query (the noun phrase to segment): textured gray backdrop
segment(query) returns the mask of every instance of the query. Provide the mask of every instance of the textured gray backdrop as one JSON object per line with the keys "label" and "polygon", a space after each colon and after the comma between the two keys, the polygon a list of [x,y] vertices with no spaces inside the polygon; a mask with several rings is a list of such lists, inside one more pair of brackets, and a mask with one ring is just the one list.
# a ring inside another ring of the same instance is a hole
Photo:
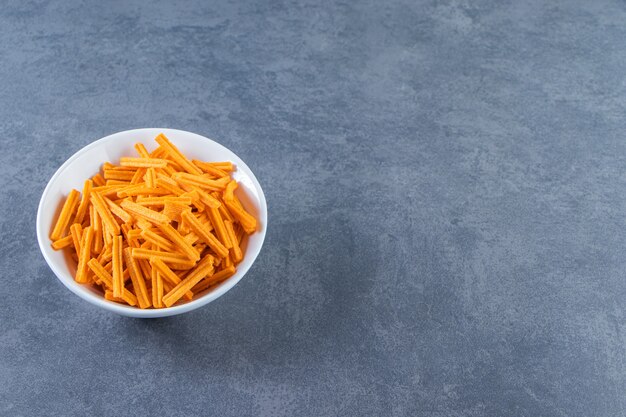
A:
{"label": "textured gray backdrop", "polygon": [[[0,416],[260,415],[265,416],[626,416],[625,212],[626,206],[626,4],[615,1],[306,1],[114,2],[92,1],[64,2],[14,0],[0,6]],[[270,227],[262,254],[246,278],[224,297],[197,312],[169,319],[140,321],[101,312],[68,292],[55,278],[40,254],[35,239],[36,204],[49,177],[71,154],[92,141],[113,132],[138,127],[174,127],[212,137],[238,153],[256,173],[268,197]]]}

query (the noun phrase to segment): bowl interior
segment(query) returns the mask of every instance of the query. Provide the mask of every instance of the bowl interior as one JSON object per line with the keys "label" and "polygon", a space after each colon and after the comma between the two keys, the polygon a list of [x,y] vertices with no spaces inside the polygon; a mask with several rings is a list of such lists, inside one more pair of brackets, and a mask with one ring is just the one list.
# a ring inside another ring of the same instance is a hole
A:
{"label": "bowl interior", "polygon": [[[264,240],[267,221],[267,210],[264,194],[255,176],[245,163],[231,151],[214,141],[193,133],[171,129],[139,129],[113,134],[90,144],[76,153],[62,165],[49,182],[41,198],[37,218],[37,234],[41,250],[47,262],[55,274],[67,288],[87,301],[117,313],[137,317],[160,317],[182,313],[199,307],[219,297],[235,285],[249,269],[259,253]],[[159,133],[164,133],[188,158],[206,161],[231,161],[237,166],[232,176],[239,184],[236,193],[246,209],[258,219],[257,232],[249,236],[244,247],[244,259],[237,266],[237,273],[219,285],[209,289],[200,297],[189,302],[162,309],[149,309],[143,310],[109,301],[88,286],[79,284],[74,281],[75,264],[69,257],[66,251],[55,251],[50,247],[49,233],[61,209],[62,203],[72,188],[82,191],[83,182],[98,172],[103,162],[117,163],[122,156],[135,156],[134,144],[141,141],[149,151],[153,150],[157,145],[154,139]]]}

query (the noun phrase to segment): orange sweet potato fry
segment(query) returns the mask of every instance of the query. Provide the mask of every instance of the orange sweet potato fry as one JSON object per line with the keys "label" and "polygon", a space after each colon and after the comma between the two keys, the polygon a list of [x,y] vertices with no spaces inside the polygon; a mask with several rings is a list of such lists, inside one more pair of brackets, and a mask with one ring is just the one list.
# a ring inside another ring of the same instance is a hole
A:
{"label": "orange sweet potato fry", "polygon": [[230,212],[227,208],[225,204],[221,204],[218,208],[219,211],[221,216],[224,221],[227,220],[232,222],[234,219]]}
{"label": "orange sweet potato fry", "polygon": [[58,250],[71,246],[73,242],[72,237],[73,236],[69,235],[57,240],[52,243],[52,247],[54,250]]}
{"label": "orange sweet potato fry", "polygon": [[167,263],[179,263],[184,264],[189,263],[193,266],[195,263],[194,261],[190,261],[187,256],[181,253],[175,252],[164,252],[141,248],[132,248],[132,257],[139,259],[150,259],[151,257],[155,257],[160,259]]}
{"label": "orange sweet potato fry", "polygon": [[161,134],[157,136],[156,141],[165,151],[170,158],[179,165],[187,172],[193,174],[200,174],[203,172],[190,162],[169,140],[165,135]]}
{"label": "orange sweet potato fry", "polygon": [[256,220],[253,216],[246,212],[240,204],[237,204],[235,199],[235,201],[224,201],[229,210],[236,219],[240,222],[246,233],[251,234],[256,230],[257,224]]}
{"label": "orange sweet potato fry", "polygon": [[189,196],[172,197],[170,196],[152,197],[148,197],[138,196],[136,203],[143,206],[163,206],[167,202],[171,202],[186,205],[192,205],[192,198]]}
{"label": "orange sweet potato fry", "polygon": [[81,245],[82,235],[83,231],[82,227],[80,223],[74,223],[70,228],[70,234],[72,238],[74,249],[76,253],[79,257],[80,259]]}
{"label": "orange sweet potato fry", "polygon": [[90,198],[90,194],[93,187],[93,182],[90,178],[84,182],[83,192],[82,193],[82,198],[77,210],[76,216],[74,220],[75,223],[82,223],[84,218],[88,211],[89,204]]}
{"label": "orange sweet potato fry", "polygon": [[69,194],[63,206],[59,216],[51,234],[50,237],[51,240],[55,241],[59,239],[64,236],[65,231],[70,223],[71,216],[73,215],[78,203],[78,199],[80,194],[76,189],[72,189]]}
{"label": "orange sweet potato fry", "polygon": [[233,223],[230,221],[224,221],[225,228],[228,234],[229,238],[233,245],[231,249],[231,253],[234,263],[240,262],[243,258],[243,254],[239,246],[235,231],[234,230]]}
{"label": "orange sweet potato fry", "polygon": [[119,180],[126,181],[130,182],[135,174],[135,171],[115,169],[104,169],[104,180]]}
{"label": "orange sweet potato fry", "polygon": [[95,186],[104,186],[105,184],[105,180],[102,176],[102,175],[98,173],[91,178]]}
{"label": "orange sweet potato fry", "polygon": [[232,244],[229,239],[224,226],[222,218],[218,209],[214,208],[208,208],[208,215],[214,229],[218,238],[224,247],[228,249],[232,248]]}
{"label": "orange sweet potato fry", "polygon": [[148,188],[156,188],[156,176],[155,169],[153,168],[148,168],[144,176],[144,179]]}
{"label": "orange sweet potato fry", "polygon": [[176,182],[172,180],[168,182],[169,178],[166,179],[157,175],[156,183],[159,188],[166,190],[170,193],[176,196],[179,196],[185,193],[185,191],[179,187]]}
{"label": "orange sweet potato fry", "polygon": [[213,269],[213,257],[210,255],[206,255],[186,277],[175,287],[163,297],[163,302],[167,307],[171,307],[175,303],[188,291],[206,276],[212,273]]}
{"label": "orange sweet potato fry", "polygon": [[141,157],[137,158],[133,157],[121,157],[120,160],[120,164],[122,167],[145,168],[164,168],[167,164],[167,160],[163,159]]}
{"label": "orange sweet potato fry", "polygon": [[125,223],[127,223],[131,222],[132,218],[130,214],[129,214],[123,209],[115,203],[109,199],[105,197],[103,197],[104,200],[112,214],[113,214],[119,218]]}
{"label": "orange sweet potato fry", "polygon": [[226,201],[233,201],[235,197],[234,196],[234,191],[237,187],[238,185],[236,181],[232,180],[226,185],[226,186],[223,192],[223,199]]}
{"label": "orange sweet potato fry", "polygon": [[92,244],[93,236],[93,227],[87,227],[83,233],[83,240],[81,244],[82,249],[81,251],[77,268],[75,279],[76,282],[81,283],[87,283],[87,264],[91,258],[91,251],[87,249],[90,248]]}
{"label": "orange sweet potato fry", "polygon": [[172,178],[177,181],[177,182],[199,187],[199,188],[204,189],[215,191],[220,191],[225,188],[225,184],[223,181],[215,180],[204,177],[200,175],[195,175],[187,173],[179,172],[172,175]]}
{"label": "orange sweet potato fry", "polygon": [[151,155],[150,155],[145,147],[142,143],[136,143],[134,146],[140,157],[145,158],[151,158]]}
{"label": "orange sweet potato fry", "polygon": [[207,277],[192,288],[192,293],[196,294],[200,293],[208,288],[221,282],[235,274],[236,270],[234,266],[230,266],[217,272],[212,275]]}
{"label": "orange sweet potato fry", "polygon": [[121,207],[133,215],[141,217],[149,221],[156,223],[166,223],[170,220],[163,214],[147,208],[136,203],[130,200],[125,200],[121,203]]}
{"label": "orange sweet potato fry", "polygon": [[151,305],[151,301],[148,296],[145,280],[137,263],[132,256],[130,247],[126,247],[123,252],[125,262],[128,268],[128,270],[138,302],[140,309],[149,308]]}
{"label": "orange sweet potato fry", "polygon": [[108,208],[102,196],[96,192],[91,192],[91,202],[101,219],[104,226],[108,229],[109,233],[115,236],[119,235],[120,231],[120,227],[118,223],[114,219],[112,214]]}
{"label": "orange sweet potato fry", "polygon": [[204,172],[218,178],[220,177],[227,176],[228,172],[219,168],[216,167],[208,163],[196,160],[192,160],[193,165],[194,164]]}
{"label": "orange sweet potato fry", "polygon": [[139,184],[117,191],[117,196],[121,198],[136,196],[144,196],[167,195],[170,193],[167,189],[157,188],[153,188],[149,187],[143,184]]}
{"label": "orange sweet potato fry", "polygon": [[116,297],[122,297],[124,285],[123,274],[123,262],[122,247],[123,243],[121,234],[116,236],[114,236],[112,244],[112,271],[113,295]]}

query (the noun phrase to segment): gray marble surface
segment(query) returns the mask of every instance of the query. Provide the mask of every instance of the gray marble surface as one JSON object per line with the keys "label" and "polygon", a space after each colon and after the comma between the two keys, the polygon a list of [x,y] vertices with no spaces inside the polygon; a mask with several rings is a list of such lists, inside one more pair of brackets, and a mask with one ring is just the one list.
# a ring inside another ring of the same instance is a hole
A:
{"label": "gray marble surface", "polygon": [[[626,416],[626,233],[626,4],[606,1],[444,1],[326,2],[304,1],[73,2],[9,0],[0,6],[0,416],[245,416]],[[224,297],[198,311],[169,319],[135,320],[101,312],[70,293],[57,281],[39,253],[35,236],[36,205],[49,177],[71,154],[92,141],[111,133],[136,127],[173,127],[212,137],[238,153],[256,173],[268,197],[270,225],[264,250],[246,278]]]}

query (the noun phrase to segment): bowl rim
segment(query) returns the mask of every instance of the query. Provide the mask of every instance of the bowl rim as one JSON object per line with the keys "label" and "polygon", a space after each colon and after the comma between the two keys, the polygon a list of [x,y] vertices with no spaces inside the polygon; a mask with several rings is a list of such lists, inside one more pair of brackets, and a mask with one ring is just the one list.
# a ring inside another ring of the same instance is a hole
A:
{"label": "bowl rim", "polygon": [[[267,218],[267,203],[261,186],[253,172],[238,155],[218,142],[199,134],[178,129],[164,128],[138,128],[117,132],[103,137],[88,144],[77,151],[64,162],[54,173],[46,185],[39,201],[36,220],[36,232],[40,251],[49,267],[60,282],[73,293],[91,304],[121,315],[139,318],[154,318],[171,316],[188,312],[201,307],[219,298],[235,286],[246,274],[253,265],[262,249],[264,243],[268,225]],[[44,202],[47,198],[51,188],[58,178],[76,159],[89,150],[106,142],[114,141],[118,135],[151,132],[156,136],[160,133],[174,137],[178,134],[191,135],[211,142],[234,156],[234,162],[238,169],[242,168],[250,178],[259,196],[259,215],[261,219],[262,226],[259,231],[261,240],[258,250],[246,256],[252,257],[249,264],[237,270],[236,274],[224,281],[218,288],[199,298],[180,305],[159,309],[141,309],[131,306],[127,306],[109,301],[82,287],[69,285],[69,281],[74,281],[74,277],[70,276],[57,268],[54,261],[50,259],[47,252],[50,246],[49,235],[42,230],[42,215],[44,208]]]}

